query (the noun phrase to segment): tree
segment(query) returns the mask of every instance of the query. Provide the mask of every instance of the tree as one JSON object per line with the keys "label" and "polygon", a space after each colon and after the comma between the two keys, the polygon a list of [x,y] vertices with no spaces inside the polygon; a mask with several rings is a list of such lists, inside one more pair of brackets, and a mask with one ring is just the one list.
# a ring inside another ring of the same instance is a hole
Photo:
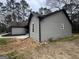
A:
{"label": "tree", "polygon": [[15,2],[17,14],[18,21],[19,19],[20,14],[20,10],[21,8],[20,3],[17,2],[16,4]]}
{"label": "tree", "polygon": [[[31,13],[29,13],[30,11],[30,9],[28,3],[24,0],[19,1],[21,2],[17,2],[14,0],[6,0],[7,3],[4,7],[2,2],[1,4],[0,2],[1,12],[4,12],[2,13],[5,18],[5,21],[2,21],[7,24],[13,21],[17,22],[18,20],[19,22],[25,20],[26,20],[26,16],[28,19],[29,16],[27,15]],[[7,11],[7,12],[6,13],[6,11]],[[20,20],[21,21],[19,21],[19,20]]]}
{"label": "tree", "polygon": [[50,7],[52,10],[52,8],[56,8],[60,10],[61,9],[62,9],[64,2],[63,4],[62,0],[52,0],[48,1],[50,0],[46,0],[46,5]]}
{"label": "tree", "polygon": [[65,4],[63,8],[64,9],[66,10],[69,15],[69,16],[73,23],[74,20],[73,17],[74,14],[77,14],[75,13],[79,11],[76,11],[77,6],[78,5],[74,3],[73,0],[70,0],[70,4]]}
{"label": "tree", "polygon": [[1,12],[1,8],[3,4],[4,3],[0,2],[0,14]]}
{"label": "tree", "polygon": [[79,5],[78,0],[70,0],[70,3],[68,5],[67,2],[63,8],[67,11],[67,12],[69,16],[72,21],[73,25],[73,32],[79,32]]}
{"label": "tree", "polygon": [[2,1],[1,3],[0,1],[0,8],[3,4]]}
{"label": "tree", "polygon": [[10,0],[11,6],[14,11],[15,5],[15,0]]}
{"label": "tree", "polygon": [[2,11],[6,11],[6,6],[3,6],[1,7]]}
{"label": "tree", "polygon": [[12,17],[11,15],[13,21],[16,22],[16,17],[15,13],[12,13]]}
{"label": "tree", "polygon": [[6,25],[2,23],[0,23],[0,33],[6,32]]}
{"label": "tree", "polygon": [[7,24],[11,22],[12,20],[11,15],[7,15],[5,18],[5,23]]}
{"label": "tree", "polygon": [[7,8],[7,12],[10,11],[11,11],[11,2],[8,0],[6,0],[7,4],[6,3]]}
{"label": "tree", "polygon": [[77,5],[77,0],[57,0],[53,1],[55,0],[49,0],[51,1],[47,0],[47,5],[51,7],[51,9],[56,8],[59,10],[61,9],[65,9],[69,15],[70,19],[73,21],[72,15],[76,12],[78,11],[74,10],[78,7],[76,6],[79,5],[78,3]]}
{"label": "tree", "polygon": [[29,7],[28,3],[24,0],[21,0],[20,2],[22,7],[23,15],[22,19],[24,20],[25,10]]}
{"label": "tree", "polygon": [[40,9],[39,7],[39,14],[44,15],[51,13],[52,11],[49,9],[41,7]]}

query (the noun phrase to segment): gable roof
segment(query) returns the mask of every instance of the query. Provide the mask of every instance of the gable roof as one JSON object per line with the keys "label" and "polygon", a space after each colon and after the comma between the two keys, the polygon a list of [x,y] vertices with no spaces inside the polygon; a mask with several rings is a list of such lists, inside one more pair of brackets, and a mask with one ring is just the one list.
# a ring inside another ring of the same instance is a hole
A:
{"label": "gable roof", "polygon": [[16,22],[12,21],[14,22],[9,23],[9,27],[23,27],[27,26],[27,22]]}
{"label": "gable roof", "polygon": [[[49,16],[56,14],[56,13],[63,12],[67,18],[71,25],[72,25],[72,21],[70,19],[68,15],[64,9],[50,13],[46,15],[40,16],[42,15],[37,15],[37,19],[38,17],[40,22],[41,21]],[[33,16],[35,16],[32,12],[29,17],[28,25],[29,23],[30,25],[30,22]]]}

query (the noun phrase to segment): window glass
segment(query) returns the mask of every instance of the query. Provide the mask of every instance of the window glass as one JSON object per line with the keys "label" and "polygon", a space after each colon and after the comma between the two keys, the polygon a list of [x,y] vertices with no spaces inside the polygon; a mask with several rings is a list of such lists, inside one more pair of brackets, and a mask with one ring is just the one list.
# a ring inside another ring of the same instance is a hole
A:
{"label": "window glass", "polygon": [[32,24],[32,32],[34,32],[34,24]]}

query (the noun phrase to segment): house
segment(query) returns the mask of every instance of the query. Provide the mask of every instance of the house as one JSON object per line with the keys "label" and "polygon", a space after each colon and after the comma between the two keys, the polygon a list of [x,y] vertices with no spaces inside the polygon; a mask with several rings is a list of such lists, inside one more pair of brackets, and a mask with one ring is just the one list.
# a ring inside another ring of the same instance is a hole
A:
{"label": "house", "polygon": [[42,41],[47,41],[49,39],[61,38],[69,36],[73,35],[72,34],[72,23],[69,18],[65,10],[58,10],[60,11],[53,12],[49,14],[42,16],[37,15],[33,14],[30,15],[29,20],[29,34],[30,32],[29,36],[34,39],[36,39],[36,40],[41,42]]}
{"label": "house", "polygon": [[27,23],[25,22],[11,22],[9,25],[10,35],[22,35],[27,34],[28,30],[27,27]]}

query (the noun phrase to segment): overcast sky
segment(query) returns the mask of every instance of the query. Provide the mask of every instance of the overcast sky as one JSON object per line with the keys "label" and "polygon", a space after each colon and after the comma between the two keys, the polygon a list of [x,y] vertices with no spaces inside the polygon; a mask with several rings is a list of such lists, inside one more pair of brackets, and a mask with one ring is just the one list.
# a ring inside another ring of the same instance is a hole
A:
{"label": "overcast sky", "polygon": [[[37,11],[41,6],[45,7],[45,0],[26,0],[27,2],[34,11]],[[6,0],[0,0],[0,2],[6,3]],[[16,0],[18,2],[21,0]]]}

